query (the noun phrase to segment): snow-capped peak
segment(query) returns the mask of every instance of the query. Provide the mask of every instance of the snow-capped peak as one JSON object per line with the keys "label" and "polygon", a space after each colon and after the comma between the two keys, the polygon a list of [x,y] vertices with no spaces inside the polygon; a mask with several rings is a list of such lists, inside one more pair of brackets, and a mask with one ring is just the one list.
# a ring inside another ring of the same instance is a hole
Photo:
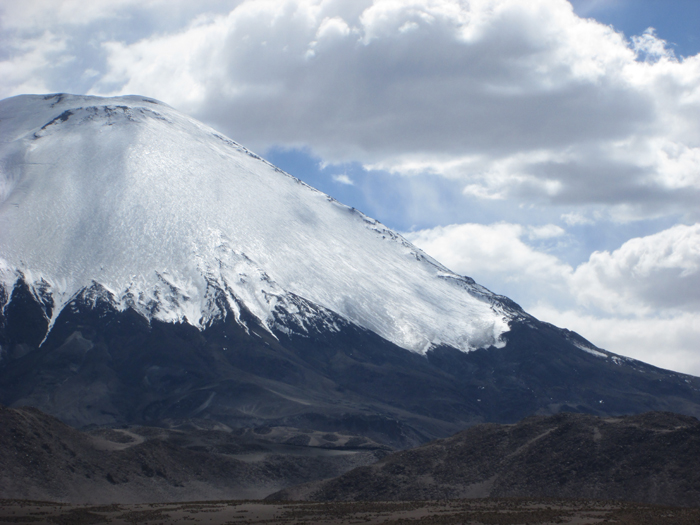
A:
{"label": "snow-capped peak", "polygon": [[118,309],[132,308],[146,317],[203,327],[230,312],[238,318],[243,307],[270,329],[303,331],[310,317],[324,317],[332,331],[334,322],[322,310],[370,330],[406,349],[421,353],[438,343],[465,350],[503,344],[499,339],[516,311],[472,280],[454,274],[388,228],[299,181],[214,130],[154,100],[135,96],[111,98],[56,95],[16,97],[0,101],[0,285],[8,299],[15,281],[21,278],[48,303],[46,315],[54,319],[73,297],[96,284]]}

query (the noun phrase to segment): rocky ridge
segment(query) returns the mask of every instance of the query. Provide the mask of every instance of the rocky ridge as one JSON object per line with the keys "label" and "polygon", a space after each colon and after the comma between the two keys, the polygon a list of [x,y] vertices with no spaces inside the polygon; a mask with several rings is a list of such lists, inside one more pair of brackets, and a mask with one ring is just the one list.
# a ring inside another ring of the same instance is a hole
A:
{"label": "rocky ridge", "polygon": [[645,503],[690,506],[700,505],[700,422],[696,418],[669,413],[652,412],[638,415],[613,418],[601,418],[588,415],[563,413],[548,417],[534,416],[512,425],[485,424],[476,426],[446,439],[437,440],[416,448],[391,454],[373,465],[359,467],[334,479],[286,489],[273,495],[269,499],[320,501],[391,501],[475,498],[556,498],[635,501]]}

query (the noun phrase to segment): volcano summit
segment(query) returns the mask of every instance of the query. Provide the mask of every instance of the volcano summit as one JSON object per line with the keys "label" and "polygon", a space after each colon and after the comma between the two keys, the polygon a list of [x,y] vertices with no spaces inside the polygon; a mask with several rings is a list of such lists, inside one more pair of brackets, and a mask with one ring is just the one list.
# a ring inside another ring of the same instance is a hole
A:
{"label": "volcano summit", "polygon": [[0,101],[0,403],[11,405],[31,404],[74,425],[197,421],[232,426],[285,424],[332,430],[349,429],[401,447],[444,435],[479,421],[509,422],[536,412],[580,411],[608,415],[658,409],[700,415],[700,379],[661,370],[602,350],[576,334],[537,321],[508,298],[494,294],[467,277],[455,274],[382,224],[312,188],[210,128],[155,100],[136,96],[105,98],[57,94],[46,96],[20,96]]}
{"label": "volcano summit", "polygon": [[[52,97],[22,97],[3,101],[1,122],[3,171],[0,241],[4,261],[3,280],[8,289],[21,271],[32,291],[50,295],[51,324],[77,292],[97,282],[104,289],[100,294],[119,310],[133,308],[147,319],[186,323],[202,328],[230,313],[241,322],[241,309],[247,309],[266,330],[280,329],[303,333],[326,309],[408,350],[423,353],[434,344],[447,344],[465,351],[497,344],[515,312],[487,290],[448,270],[381,224],[315,190],[274,167],[231,140],[160,103],[137,96],[108,100],[57,95]],[[328,330],[339,329],[330,322]]]}

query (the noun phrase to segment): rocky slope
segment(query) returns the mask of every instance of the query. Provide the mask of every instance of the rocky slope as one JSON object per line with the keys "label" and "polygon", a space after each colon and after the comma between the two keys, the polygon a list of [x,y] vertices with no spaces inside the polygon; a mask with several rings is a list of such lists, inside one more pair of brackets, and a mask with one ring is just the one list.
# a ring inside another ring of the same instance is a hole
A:
{"label": "rocky slope", "polygon": [[271,425],[360,434],[389,445],[404,448],[449,435],[481,421],[513,422],[534,413],[551,414],[562,410],[613,415],[661,409],[700,415],[700,380],[633,361],[584,350],[577,335],[534,320],[512,323],[505,348],[491,348],[465,353],[450,347],[438,347],[422,356],[399,347],[366,330],[347,323],[340,332],[317,331],[311,338],[277,332],[275,337],[252,323],[248,333],[232,316],[203,330],[190,325],[148,321],[132,310],[116,311],[108,304],[75,298],[57,319],[48,338],[41,344],[41,308],[26,289],[17,289],[0,322],[0,340],[5,353],[0,363],[0,401],[9,406],[33,405],[74,426],[138,424],[153,425],[161,422],[196,419],[220,422],[232,428]]}
{"label": "rocky slope", "polygon": [[695,418],[669,413],[651,412],[639,415],[614,418],[600,418],[587,415],[564,413],[547,417],[531,417],[513,425],[481,424],[449,438],[431,442],[418,448],[392,454],[375,464],[357,468],[335,479],[288,489],[272,495],[270,499],[296,499],[317,501],[406,500],[501,497],[571,498],[621,500],[674,505],[697,506],[700,502],[700,422]]}
{"label": "rocky slope", "polygon": [[126,503],[261,498],[276,490],[291,484],[332,477],[359,465],[370,464],[387,453],[387,449],[365,438],[332,433],[321,433],[288,428],[228,429],[223,427],[205,428],[188,425],[175,429],[147,427],[103,428],[80,432],[35,409],[0,407],[0,499],[30,499],[82,503]]}

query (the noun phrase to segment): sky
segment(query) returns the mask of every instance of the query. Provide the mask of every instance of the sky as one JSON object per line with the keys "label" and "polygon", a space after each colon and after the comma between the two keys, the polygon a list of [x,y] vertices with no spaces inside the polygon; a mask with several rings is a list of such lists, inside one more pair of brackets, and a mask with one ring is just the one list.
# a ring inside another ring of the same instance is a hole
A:
{"label": "sky", "polygon": [[0,0],[0,99],[24,93],[137,94],[156,98],[210,125],[295,176],[393,228],[447,266],[512,299],[540,319],[576,331],[601,348],[673,370],[700,375],[700,30],[700,3],[696,0],[299,0],[91,0]]}

